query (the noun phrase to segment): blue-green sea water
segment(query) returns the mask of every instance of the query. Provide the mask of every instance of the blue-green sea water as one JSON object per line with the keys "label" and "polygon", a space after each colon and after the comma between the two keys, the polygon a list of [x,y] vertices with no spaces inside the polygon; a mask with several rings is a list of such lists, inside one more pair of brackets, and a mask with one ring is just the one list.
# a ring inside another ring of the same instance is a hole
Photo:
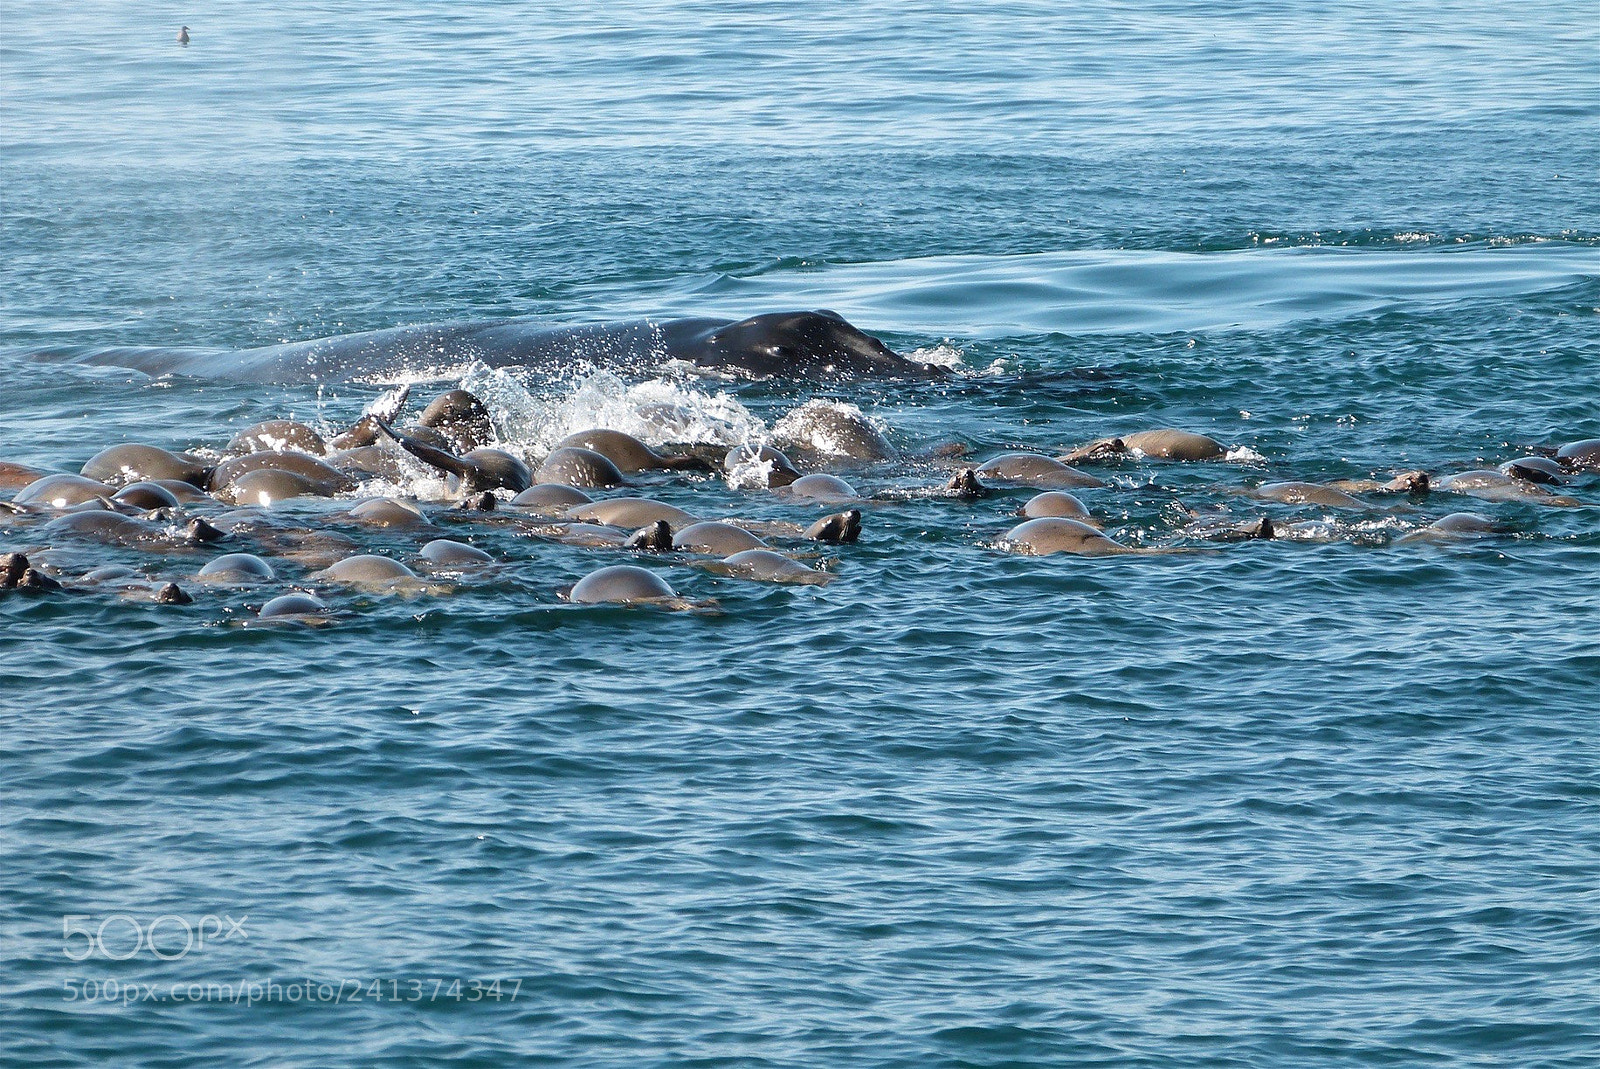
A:
{"label": "blue-green sea water", "polygon": [[[960,365],[941,382],[730,382],[575,371],[553,382],[468,365],[413,376],[418,397],[464,384],[488,400],[503,446],[535,460],[567,431],[609,425],[655,440],[761,441],[803,401],[847,402],[881,425],[903,459],[840,471],[869,497],[860,543],[827,549],[830,585],[778,586],[716,576],[677,556],[640,560],[710,611],[572,607],[557,592],[597,566],[636,558],[426,510],[499,563],[417,597],[342,591],[285,558],[277,586],[209,589],[192,577],[215,550],[159,553],[70,541],[0,515],[0,550],[24,550],[67,580],[108,562],[193,590],[194,605],[163,607],[94,588],[0,599],[0,1062],[37,1066],[1595,1066],[1600,1043],[1600,475],[1559,486],[1576,507],[1445,494],[1375,496],[1358,512],[1257,500],[1260,483],[1464,472],[1600,433],[1600,36],[1593,2],[1156,2],[461,4],[0,3],[0,460],[65,473],[118,441],[214,451],[255,420],[290,415],[331,430],[354,419],[384,381],[245,384],[40,359],[125,345],[235,349],[424,322],[540,315],[553,324],[830,307],[896,348]],[[1113,538],[1165,554],[1026,557],[999,545],[1030,489],[969,501],[938,495],[956,441],[973,461],[1165,425],[1204,432],[1231,447],[1226,462],[1124,461],[1094,468],[1110,485],[1079,494]],[[659,477],[644,492],[702,515],[810,522],[821,510],[712,478]],[[242,627],[270,595],[317,588],[338,612],[326,627]],[[1223,544],[1197,536],[1195,521],[1267,516],[1294,536]],[[1457,510],[1486,515],[1499,534],[1441,544],[1402,537]],[[414,560],[416,535],[353,531],[370,550]],[[351,501],[283,506],[312,525]]]}

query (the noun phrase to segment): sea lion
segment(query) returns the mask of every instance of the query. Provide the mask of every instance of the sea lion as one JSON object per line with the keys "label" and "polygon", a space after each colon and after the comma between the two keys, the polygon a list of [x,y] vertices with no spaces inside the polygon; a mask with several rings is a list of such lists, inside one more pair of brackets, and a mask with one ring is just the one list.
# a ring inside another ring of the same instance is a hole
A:
{"label": "sea lion", "polygon": [[360,450],[372,446],[378,442],[381,436],[378,418],[369,414],[362,417],[344,431],[326,441],[330,454],[339,454]]}
{"label": "sea lion", "polygon": [[29,567],[23,571],[12,588],[24,592],[39,593],[64,590],[63,584],[46,573],[35,567]]}
{"label": "sea lion", "polygon": [[231,504],[270,507],[275,503],[295,498],[328,496],[328,485],[290,471],[268,468],[260,468],[245,472],[217,491],[217,499]]}
{"label": "sea lion", "polygon": [[1035,496],[1022,506],[1020,514],[1028,518],[1061,517],[1092,523],[1091,514],[1082,501],[1075,496],[1064,491],[1046,491]]}
{"label": "sea lion", "polygon": [[517,507],[550,510],[564,510],[573,506],[590,503],[593,499],[577,488],[557,483],[541,483],[530,487],[516,496],[510,504]]}
{"label": "sea lion", "polygon": [[115,491],[112,487],[100,481],[81,476],[61,474],[45,476],[27,485],[13,497],[12,504],[20,506],[34,506],[59,510],[71,508],[89,502],[99,500],[109,500]]}
{"label": "sea lion", "polygon": [[350,428],[326,442],[330,451],[345,451],[373,445],[380,436],[379,422],[392,423],[404,410],[410,395],[410,385],[403,384],[382,394],[367,406],[358,420]]}
{"label": "sea lion", "polygon": [[632,322],[552,328],[534,319],[483,321],[390,329],[242,351],[146,348],[106,348],[83,357],[84,362],[136,368],[152,375],[177,374],[279,382],[334,381],[475,360],[495,368],[511,366],[556,372],[586,363],[622,370],[655,371],[665,362],[678,361],[709,374],[745,378],[812,378],[869,377],[926,379],[946,377],[948,369],[903,357],[832,312],[821,310],[762,314],[738,321],[707,319]]}
{"label": "sea lion", "polygon": [[437,567],[456,568],[471,566],[492,562],[494,558],[486,552],[471,545],[448,539],[436,539],[424,545],[418,555],[428,563]]}
{"label": "sea lion", "polygon": [[338,561],[320,573],[320,577],[329,581],[347,585],[367,587],[386,586],[417,579],[416,574],[403,564],[390,558],[372,554],[358,554]]}
{"label": "sea lion", "polygon": [[947,495],[966,500],[975,500],[989,496],[990,490],[978,477],[974,469],[966,467],[946,482],[943,488]]}
{"label": "sea lion", "polygon": [[111,588],[117,591],[124,600],[162,605],[188,605],[194,603],[194,598],[178,584],[170,582],[151,581],[132,569],[115,566],[106,566],[87,573],[77,581],[81,584]]}
{"label": "sea lion", "polygon": [[587,449],[600,454],[610,460],[620,472],[627,474],[648,470],[676,470],[713,471],[713,466],[702,457],[693,455],[672,456],[659,453],[634,436],[614,430],[596,428],[571,434],[557,443],[557,448],[572,447]]}
{"label": "sea lion", "polygon": [[[548,538],[563,544],[588,548],[625,548],[641,532],[589,522],[565,520],[548,524],[530,524],[523,531],[530,536]],[[655,525],[647,525],[643,530],[650,529]]]}
{"label": "sea lion", "polygon": [[859,509],[851,509],[843,512],[824,517],[811,525],[803,532],[803,537],[812,540],[832,544],[853,544],[858,540],[861,528],[861,513]]}
{"label": "sea lion", "polygon": [[449,476],[448,485],[452,493],[471,494],[504,489],[517,494],[534,484],[533,475],[525,462],[505,451],[488,447],[476,447],[459,456],[422,442],[415,435],[401,435],[380,420],[380,428],[415,457]]}
{"label": "sea lion", "polygon": [[[382,443],[386,436],[383,426],[394,423],[374,413],[363,417],[347,431],[337,436],[329,442],[330,449],[336,454]],[[459,449],[454,439],[443,431],[416,423],[399,426],[398,433],[419,442],[447,452],[453,452]]]}
{"label": "sea lion", "polygon": [[721,561],[703,566],[717,574],[760,581],[793,584],[822,585],[832,581],[837,576],[807,567],[770,549],[752,548],[729,555]]}
{"label": "sea lion", "polygon": [[104,510],[71,511],[46,523],[41,530],[51,538],[68,537],[83,538],[114,545],[135,545],[157,539],[161,530],[146,522],[117,512]]}
{"label": "sea lion", "polygon": [[118,490],[112,497],[113,502],[144,510],[179,508],[180,502],[175,494],[164,486],[148,481],[131,483]]}
{"label": "sea lion", "polygon": [[1008,453],[991,459],[976,469],[977,474],[994,481],[1056,489],[1067,488],[1096,488],[1106,486],[1103,481],[1071,467],[1053,458],[1038,454],[1026,453]]}
{"label": "sea lion", "polygon": [[322,457],[329,452],[327,443],[317,431],[306,424],[290,420],[274,419],[258,423],[236,434],[226,447],[227,452],[240,455],[258,452],[299,452]]}
{"label": "sea lion", "polygon": [[257,617],[263,620],[291,620],[295,618],[316,617],[326,613],[328,608],[324,602],[311,594],[300,592],[293,592],[275,597],[263,605]]}
{"label": "sea lion", "polygon": [[201,545],[226,540],[229,534],[213,525],[203,518],[197,517],[190,520],[186,527],[182,540],[185,545]]}
{"label": "sea lion", "polygon": [[766,542],[745,529],[718,521],[706,521],[682,527],[673,534],[672,548],[687,552],[709,554],[724,557],[750,549],[768,548]]}
{"label": "sea lion", "polygon": [[577,582],[566,595],[573,604],[636,603],[665,602],[677,597],[672,587],[656,573],[634,565],[614,565],[594,571]]}
{"label": "sea lion", "polygon": [[304,491],[315,496],[329,496],[354,489],[357,480],[319,458],[296,452],[259,451],[221,461],[210,474],[209,487],[211,493],[223,500],[242,477],[258,471],[282,472],[296,476],[313,485],[316,489]]}
{"label": "sea lion", "polygon": [[408,475],[404,453],[381,445],[365,445],[342,450],[330,454],[327,459],[332,466],[355,479],[375,478],[393,483],[399,483],[407,479]]}
{"label": "sea lion", "polygon": [[1472,534],[1489,534],[1501,532],[1502,528],[1493,521],[1478,514],[1459,512],[1449,514],[1427,525],[1432,529],[1455,535]]}
{"label": "sea lion", "polygon": [[120,485],[132,482],[166,479],[184,481],[201,488],[206,488],[211,465],[201,458],[148,445],[124,444],[103,449],[83,465],[80,474],[87,478],[109,484]]}
{"label": "sea lion", "polygon": [[733,485],[763,485],[772,488],[788,486],[802,476],[784,453],[771,446],[746,443],[730,449],[724,456],[723,467]]}
{"label": "sea lion", "polygon": [[208,493],[192,484],[178,480],[148,480],[149,484],[166,490],[174,496],[180,505],[211,502],[215,500]]}
{"label": "sea lion", "polygon": [[1393,479],[1381,483],[1374,479],[1341,479],[1333,480],[1323,485],[1348,494],[1363,493],[1394,493],[1425,494],[1431,490],[1431,480],[1427,471],[1417,470],[1399,472]]}
{"label": "sea lion", "polygon": [[[454,452],[458,449],[451,437],[441,430],[414,423],[405,425],[400,428],[403,436],[426,445],[448,452]],[[380,433],[387,437],[387,432],[383,432],[380,427]]]}
{"label": "sea lion", "polygon": [[665,519],[659,519],[633,532],[623,544],[628,548],[646,552],[667,552],[674,548],[673,530]]}
{"label": "sea lion", "polygon": [[22,575],[30,569],[31,565],[27,557],[23,553],[11,552],[0,555],[0,589],[14,589]]}
{"label": "sea lion", "polygon": [[1449,514],[1425,526],[1409,532],[1396,539],[1396,544],[1415,542],[1448,542],[1489,536],[1502,533],[1502,528],[1489,518],[1473,513],[1460,512]]}
{"label": "sea lion", "polygon": [[196,578],[203,582],[229,584],[268,582],[276,578],[273,569],[265,560],[251,553],[230,553],[219,557],[206,564],[197,573]]}
{"label": "sea lion", "polygon": [[1557,462],[1547,457],[1535,457],[1530,456],[1515,459],[1502,463],[1498,469],[1501,473],[1533,483],[1548,485],[1558,485],[1562,483],[1566,470]]}
{"label": "sea lion", "polygon": [[1555,459],[1565,467],[1572,470],[1600,471],[1600,437],[1573,442],[1562,446],[1555,452]]}
{"label": "sea lion", "polygon": [[27,466],[10,462],[0,461],[0,490],[13,490],[20,489],[45,477],[47,473],[32,468]]}
{"label": "sea lion", "polygon": [[430,403],[418,419],[420,426],[436,430],[446,438],[450,449],[459,452],[469,452],[485,445],[495,437],[489,410],[479,398],[464,389],[455,389],[441,395]]}
{"label": "sea lion", "polygon": [[141,573],[130,567],[123,565],[104,565],[87,571],[79,578],[79,582],[89,584],[97,584],[108,583],[119,584],[126,581],[142,582],[144,578]]}
{"label": "sea lion", "polygon": [[44,525],[42,531],[52,538],[61,537],[84,538],[107,544],[143,548],[173,548],[194,546],[223,539],[225,535],[200,518],[193,519],[182,533],[176,533],[170,526],[105,510],[65,512]]}
{"label": "sea lion", "polygon": [[0,556],[0,590],[16,590],[32,593],[50,592],[63,589],[61,583],[32,564],[24,554],[12,552]]}
{"label": "sea lion", "polygon": [[1293,505],[1307,504],[1325,507],[1348,509],[1369,509],[1370,505],[1336,488],[1316,483],[1297,481],[1280,481],[1262,484],[1253,491],[1253,496],[1263,499]]}
{"label": "sea lion", "polygon": [[539,467],[536,476],[537,483],[552,483],[584,488],[609,488],[623,485],[625,481],[622,474],[608,458],[592,450],[576,447],[560,447],[551,452]]}
{"label": "sea lion", "polygon": [[1180,461],[1202,461],[1225,458],[1227,450],[1221,443],[1205,435],[1177,429],[1165,428],[1100,439],[1072,449],[1058,459],[1068,464],[1084,461],[1131,455]]}
{"label": "sea lion", "polygon": [[1571,497],[1555,495],[1543,487],[1498,471],[1477,469],[1445,477],[1435,482],[1434,488],[1444,491],[1464,494],[1491,501],[1513,501],[1557,507],[1580,507],[1581,502]]}
{"label": "sea lion", "polygon": [[1133,553],[1137,551],[1114,541],[1095,528],[1081,521],[1064,517],[1045,517],[1025,521],[1002,535],[1001,544],[1015,552],[1040,556],[1061,553],[1067,553],[1090,556]]}
{"label": "sea lion", "polygon": [[1215,518],[1201,521],[1185,529],[1184,535],[1218,542],[1235,542],[1257,540],[1270,540],[1279,537],[1284,528],[1267,517],[1258,517],[1245,521]]}
{"label": "sea lion", "polygon": [[865,462],[876,462],[895,459],[900,453],[855,405],[814,399],[787,414],[774,425],[773,439],[780,444],[815,456],[844,457]]}
{"label": "sea lion", "polygon": [[216,528],[230,535],[252,535],[264,531],[281,529],[283,525],[279,519],[258,506],[243,506],[225,511],[210,518]]}
{"label": "sea lion", "polygon": [[418,528],[435,526],[414,503],[391,498],[377,498],[364,501],[351,508],[349,518],[367,526],[383,528]]}
{"label": "sea lion", "polygon": [[813,543],[828,543],[834,546],[847,546],[861,537],[861,509],[849,509],[844,512],[837,512],[833,515],[826,515],[806,529],[801,538],[810,538]]}
{"label": "sea lion", "polygon": [[193,603],[194,598],[175,583],[169,583],[163,585],[153,593],[151,600],[156,604],[163,605],[188,605]]}
{"label": "sea lion", "polygon": [[812,474],[800,478],[780,490],[784,496],[827,504],[836,504],[860,500],[860,496],[853,486],[838,477],[826,474]]}
{"label": "sea lion", "polygon": [[634,528],[664,520],[670,524],[683,525],[695,523],[695,518],[679,508],[646,498],[614,498],[571,507],[565,514],[568,518],[600,523],[610,526]]}

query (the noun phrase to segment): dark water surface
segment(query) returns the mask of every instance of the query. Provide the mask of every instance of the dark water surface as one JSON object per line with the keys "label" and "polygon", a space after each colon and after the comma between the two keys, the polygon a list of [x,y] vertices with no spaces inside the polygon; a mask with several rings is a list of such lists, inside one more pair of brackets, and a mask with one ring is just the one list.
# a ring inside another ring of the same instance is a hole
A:
{"label": "dark water surface", "polygon": [[[191,581],[212,551],[163,554],[51,538],[37,522],[0,517],[0,550],[25,549],[69,578],[111,562],[193,589],[194,606],[158,608],[105,590],[0,600],[0,1061],[40,1065],[1594,1065],[1600,1056],[1600,475],[1559,487],[1578,507],[1439,494],[1371,497],[1355,512],[1257,501],[1259,483],[1462,472],[1600,433],[1600,55],[1592,3],[1023,4],[589,5],[30,5],[2,0],[0,51],[0,460],[67,472],[116,441],[214,450],[259,418],[345,425],[391,380],[254,386],[40,360],[121,345],[241,348],[413,323],[539,315],[554,323],[830,307],[903,351],[961,366],[936,383],[743,383],[572,370],[552,382],[454,360],[410,371],[419,399],[464,384],[488,400],[503,444],[536,460],[567,432],[605,424],[660,442],[763,440],[802,401],[850,403],[881,424],[904,458],[840,472],[871,496],[859,545],[827,549],[834,583],[793,588],[717,577],[678,557],[644,562],[711,613],[572,607],[557,589],[625,556],[439,516],[502,563],[421,597],[342,591],[287,559],[269,588],[209,589]],[[934,447],[961,441],[975,460],[1163,425],[1206,432],[1232,448],[1226,462],[1100,464],[1107,487],[1079,493],[1112,536],[1162,555],[1026,557],[997,546],[1030,489],[967,503],[932,492],[953,470]],[[711,478],[657,478],[642,491],[701,515],[809,522],[824,511]],[[320,589],[341,615],[322,629],[240,626],[289,585]],[[1447,544],[1400,540],[1445,513],[1471,510],[1500,524],[1499,535]],[[1287,539],[1217,544],[1194,524],[1266,516],[1293,525]],[[373,551],[412,560],[417,536],[344,527]],[[322,526],[340,502],[284,504],[284,516]],[[368,490],[437,495],[437,479]]]}

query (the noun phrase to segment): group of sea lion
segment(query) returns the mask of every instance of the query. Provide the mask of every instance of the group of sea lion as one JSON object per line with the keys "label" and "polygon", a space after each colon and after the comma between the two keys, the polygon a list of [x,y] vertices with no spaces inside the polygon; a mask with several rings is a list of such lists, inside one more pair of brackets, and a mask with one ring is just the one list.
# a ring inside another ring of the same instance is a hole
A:
{"label": "group of sea lion", "polygon": [[[1036,491],[987,542],[998,549],[1029,555],[1104,555],[1174,551],[1184,547],[1129,545],[1112,537],[1076,492],[1112,485],[1083,467],[1148,462],[1191,463],[1227,460],[1230,449],[1205,434],[1162,428],[1099,439],[1051,455],[1009,451],[969,465],[963,445],[940,447],[920,458],[921,470],[942,467],[954,474],[925,486],[863,496],[845,476],[906,460],[874,422],[850,405],[811,400],[776,422],[771,442],[722,447],[693,442],[658,449],[616,429],[594,428],[568,435],[534,464],[497,443],[493,414],[480,398],[458,388],[435,399],[410,423],[398,424],[410,396],[404,388],[379,399],[350,428],[328,438],[306,423],[277,419],[249,426],[213,456],[130,443],[104,448],[73,474],[44,472],[0,460],[0,491],[16,491],[0,508],[0,532],[19,548],[0,557],[0,589],[38,593],[109,591],[161,604],[191,604],[203,588],[259,591],[261,620],[314,622],[328,618],[337,590],[442,592],[453,578],[496,566],[496,558],[471,542],[491,529],[613,553],[657,555],[722,576],[768,582],[821,585],[837,574],[817,559],[820,545],[849,546],[861,536],[864,508],[919,497],[976,500],[1002,488]],[[1374,510],[1385,497],[1450,492],[1492,501],[1570,507],[1584,503],[1551,488],[1600,473],[1600,438],[1441,477],[1420,471],[1333,483],[1273,482],[1232,489],[1240,501],[1328,510]],[[637,493],[641,480],[705,481],[716,478],[737,489],[769,492],[784,507],[838,509],[809,524],[745,517],[705,517]],[[690,608],[659,572],[631,563],[608,563],[559,592],[573,604],[623,603]],[[1181,540],[1226,541],[1291,536],[1300,520],[1257,514],[1241,517],[1225,507],[1208,516],[1187,509]],[[1496,533],[1494,520],[1457,511],[1408,532],[1406,539],[1455,539]],[[157,567],[81,561],[86,547],[116,547],[160,554]],[[374,485],[415,485],[420,471],[430,474],[439,491],[427,500],[362,494]],[[362,532],[416,540],[411,563],[372,551]]]}
{"label": "group of sea lion", "polygon": [[[20,548],[0,556],[0,591],[110,591],[159,604],[192,604],[200,588],[258,588],[269,595],[256,614],[260,619],[313,621],[327,616],[333,589],[433,592],[448,588],[435,580],[495,564],[494,556],[471,544],[474,528],[501,527],[539,540],[636,553],[675,554],[714,574],[778,583],[823,584],[834,573],[802,563],[825,545],[849,545],[861,534],[861,511],[854,507],[805,525],[780,521],[701,519],[664,502],[631,494],[596,498],[592,492],[633,489],[640,473],[693,472],[704,478],[743,466],[797,500],[857,499],[850,487],[823,474],[805,476],[773,448],[661,451],[622,431],[596,428],[567,436],[535,466],[495,444],[490,412],[480,399],[460,389],[441,395],[410,424],[395,426],[410,391],[385,396],[347,430],[328,438],[306,423],[274,418],[240,431],[214,457],[135,443],[108,447],[87,460],[76,474],[42,472],[13,462],[0,462],[0,491],[14,491],[9,501],[0,500],[0,531]],[[687,607],[660,575],[633,565],[604,566],[561,592],[574,604],[645,603]],[[99,564],[75,574],[70,562],[82,547],[116,547],[160,554],[161,567]],[[411,563],[365,550],[356,533],[363,529],[415,536],[421,543]],[[440,493],[426,500],[360,495],[362,486],[414,483],[419,470],[435,475]],[[298,589],[272,590],[299,572]]]}

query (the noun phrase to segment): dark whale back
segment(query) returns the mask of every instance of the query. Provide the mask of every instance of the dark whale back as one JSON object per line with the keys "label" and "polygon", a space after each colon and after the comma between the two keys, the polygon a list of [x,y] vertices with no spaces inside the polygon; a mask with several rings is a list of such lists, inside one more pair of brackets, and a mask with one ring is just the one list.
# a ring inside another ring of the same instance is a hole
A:
{"label": "dark whale back", "polygon": [[395,328],[240,351],[184,349],[105,349],[81,358],[93,363],[136,368],[151,374],[176,374],[250,381],[291,382],[332,381],[477,362],[497,367],[514,366],[542,370],[560,370],[586,364],[626,371],[649,371],[671,360],[685,361],[703,369],[758,378],[851,376],[925,378],[945,374],[941,368],[905,358],[831,311],[767,313],[742,320],[702,319],[628,322],[553,328],[525,319]]}
{"label": "dark whale back", "polygon": [[766,313],[709,329],[698,336],[694,361],[700,367],[739,370],[761,377],[820,377],[832,375],[914,377],[930,375],[931,368],[896,354],[879,340],[858,329],[836,313],[825,311]]}

